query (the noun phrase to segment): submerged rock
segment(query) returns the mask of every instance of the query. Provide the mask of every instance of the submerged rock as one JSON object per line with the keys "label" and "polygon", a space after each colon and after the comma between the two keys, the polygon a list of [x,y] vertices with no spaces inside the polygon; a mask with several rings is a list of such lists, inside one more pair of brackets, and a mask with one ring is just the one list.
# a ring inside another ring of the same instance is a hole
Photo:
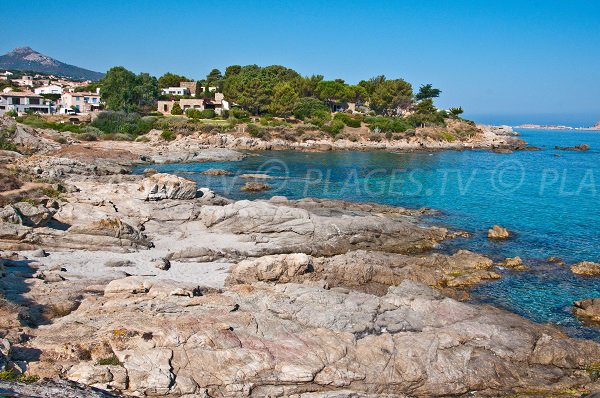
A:
{"label": "submerged rock", "polygon": [[588,144],[579,144],[579,145],[572,147],[565,147],[555,146],[556,151],[557,150],[570,151],[588,151],[590,148]]}
{"label": "submerged rock", "polygon": [[204,175],[213,176],[225,176],[233,174],[229,171],[222,169],[209,169],[207,170],[200,173],[200,174]]}

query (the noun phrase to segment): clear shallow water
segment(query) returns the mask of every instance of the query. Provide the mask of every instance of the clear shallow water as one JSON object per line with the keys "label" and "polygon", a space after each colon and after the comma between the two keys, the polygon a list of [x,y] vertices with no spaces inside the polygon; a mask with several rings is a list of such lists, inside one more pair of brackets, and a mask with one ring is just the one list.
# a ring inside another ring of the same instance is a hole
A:
{"label": "clear shallow water", "polygon": [[[483,151],[452,151],[428,153],[344,152],[311,153],[293,152],[258,152],[239,162],[219,162],[152,166],[160,171],[182,175],[233,199],[269,198],[274,195],[282,195],[292,199],[307,197],[333,198],[363,202],[367,201],[409,207],[429,207],[440,210],[441,214],[431,217],[430,221],[470,231],[473,237],[449,242],[444,249],[466,248],[487,254],[497,259],[519,255],[531,268],[526,272],[503,271],[503,279],[478,286],[473,291],[473,300],[497,304],[538,322],[551,322],[561,325],[570,335],[600,339],[600,329],[586,327],[570,313],[572,301],[588,297],[600,297],[600,279],[573,276],[567,267],[544,263],[547,256],[559,256],[569,263],[583,260],[600,261],[600,132],[547,130],[520,130],[525,140],[532,145],[542,147],[542,151],[499,154]],[[272,190],[259,193],[241,193],[240,188],[247,181],[234,175],[259,172],[277,177],[266,182],[273,186]],[[491,242],[486,238],[487,228],[498,223],[515,233],[514,238],[503,242]],[[573,146],[582,143],[590,144],[589,152],[555,151],[554,146]],[[220,168],[232,171],[234,176],[205,176],[198,173],[210,168]]]}

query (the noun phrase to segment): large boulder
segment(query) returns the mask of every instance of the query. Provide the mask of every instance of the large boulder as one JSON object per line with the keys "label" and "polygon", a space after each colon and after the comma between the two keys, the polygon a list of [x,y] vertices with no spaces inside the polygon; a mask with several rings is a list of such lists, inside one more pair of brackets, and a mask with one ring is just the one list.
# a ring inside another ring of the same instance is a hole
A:
{"label": "large boulder", "polygon": [[574,313],[579,317],[597,322],[600,322],[600,298],[588,298],[574,303]]}
{"label": "large boulder", "polygon": [[227,279],[227,283],[251,283],[255,281],[280,282],[284,283],[291,281],[293,277],[302,275],[312,270],[312,258],[304,253],[296,253],[292,254],[287,254],[266,256],[255,259],[244,260],[230,268],[230,274]]}
{"label": "large boulder", "polygon": [[157,173],[144,179],[139,189],[142,193],[141,198],[144,200],[148,200],[153,201],[166,199],[187,200],[195,198],[197,194],[197,186],[195,182],[174,175],[163,173]]}
{"label": "large boulder", "polygon": [[0,212],[0,221],[10,222],[10,223],[33,227],[40,227],[45,225],[52,219],[53,213],[50,209],[40,205],[36,205],[26,202],[19,202],[14,204],[5,206]]}

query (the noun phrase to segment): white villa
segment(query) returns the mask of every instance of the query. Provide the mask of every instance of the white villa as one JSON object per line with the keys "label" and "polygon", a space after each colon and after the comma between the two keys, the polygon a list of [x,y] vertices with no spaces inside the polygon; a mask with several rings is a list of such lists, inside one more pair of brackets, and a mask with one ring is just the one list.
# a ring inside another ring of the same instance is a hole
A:
{"label": "white villa", "polygon": [[35,94],[62,94],[64,89],[60,86],[56,85],[49,85],[47,86],[42,86],[34,89]]}
{"label": "white villa", "polygon": [[167,88],[163,88],[160,92],[164,95],[174,95],[181,96],[190,95],[190,90],[186,87],[169,87]]}

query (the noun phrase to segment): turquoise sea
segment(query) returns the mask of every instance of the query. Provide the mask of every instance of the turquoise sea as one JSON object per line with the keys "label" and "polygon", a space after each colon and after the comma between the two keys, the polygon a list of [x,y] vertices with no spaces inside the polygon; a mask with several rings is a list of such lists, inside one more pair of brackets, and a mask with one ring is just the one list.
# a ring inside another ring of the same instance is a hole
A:
{"label": "turquoise sea", "polygon": [[[498,260],[507,257],[520,256],[530,268],[525,272],[502,270],[503,279],[477,286],[473,291],[472,301],[496,304],[538,322],[550,322],[560,325],[570,335],[600,340],[600,329],[584,325],[571,314],[572,301],[589,297],[600,297],[600,278],[573,276],[568,267],[548,263],[544,260],[551,255],[561,257],[568,263],[586,260],[600,262],[600,131],[518,130],[529,144],[540,147],[542,151],[521,151],[510,154],[497,154],[486,151],[452,151],[424,153],[350,152],[305,153],[301,152],[256,152],[240,162],[221,162],[161,165],[155,166],[159,171],[179,174],[230,198],[268,198],[274,195],[282,195],[292,199],[307,197],[332,198],[363,202],[374,202],[409,207],[428,207],[441,211],[438,215],[428,217],[427,221],[469,231],[473,237],[449,242],[440,250],[449,251],[465,248],[484,253]],[[274,189],[261,193],[244,193],[239,189],[247,180],[235,177],[245,173],[265,173],[277,178],[266,181]],[[486,238],[487,228],[497,223],[514,232],[514,238],[503,242],[491,242]],[[230,169],[234,176],[207,177],[198,173],[210,168]],[[590,144],[590,150],[586,152],[556,151],[555,146],[573,146],[582,143]]]}

